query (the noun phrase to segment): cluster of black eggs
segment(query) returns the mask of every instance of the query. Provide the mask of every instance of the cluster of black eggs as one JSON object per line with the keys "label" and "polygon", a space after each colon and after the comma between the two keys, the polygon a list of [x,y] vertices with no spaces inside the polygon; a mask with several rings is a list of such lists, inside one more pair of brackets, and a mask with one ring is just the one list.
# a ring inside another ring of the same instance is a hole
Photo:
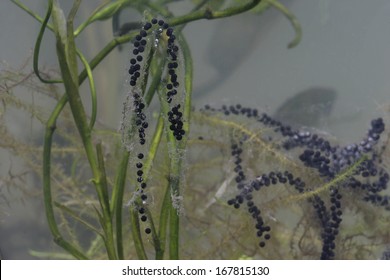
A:
{"label": "cluster of black eggs", "polygon": [[313,206],[316,212],[318,218],[321,224],[322,229],[321,238],[323,242],[322,245],[322,251],[320,259],[324,260],[328,260],[335,257],[334,249],[335,251],[336,245],[335,241],[339,231],[339,226],[342,220],[341,200],[342,196],[337,189],[332,189],[330,196],[330,205],[329,210],[326,206],[325,203],[319,196],[315,195],[314,197],[309,199]]}
{"label": "cluster of black eggs", "polygon": [[250,118],[254,117],[257,118],[258,116],[258,110],[256,109],[248,108],[244,107],[239,104],[235,105],[232,105],[228,106],[224,105],[219,109],[214,108],[209,105],[205,105],[205,110],[208,111],[217,112],[221,112],[226,115],[241,115]]}
{"label": "cluster of black eggs", "polygon": [[241,155],[243,151],[242,148],[239,147],[242,146],[243,141],[240,141],[239,145],[237,144],[232,144],[231,149],[231,153],[232,155],[235,159],[234,163],[235,165],[234,172],[238,175],[235,177],[235,181],[238,183],[243,182],[241,181],[245,180],[245,176],[243,170],[242,171],[241,161],[242,163]]}
{"label": "cluster of black eggs", "polygon": [[[145,134],[145,130],[147,129],[148,125],[145,114],[143,112],[145,105],[142,100],[140,95],[138,93],[134,93],[133,96],[134,99],[133,102],[135,114],[135,124],[138,130],[139,142],[142,146],[146,143]],[[138,161],[136,164],[136,170],[137,180],[139,187],[140,197],[142,201],[142,204],[146,204],[147,196],[144,192],[147,185],[144,181],[143,174],[144,176],[143,168],[143,164],[142,160],[144,159],[144,154],[142,153],[137,154]],[[139,211],[141,221],[145,222],[147,221],[147,217],[145,213],[145,208],[141,207],[137,210]],[[145,233],[150,234],[152,230],[146,226]]]}
{"label": "cluster of black eggs", "polygon": [[[169,63],[167,65],[169,77],[166,86],[167,94],[166,99],[168,103],[171,103],[175,95],[177,95],[179,85],[177,71],[179,65],[177,61],[179,48],[175,43],[176,38],[172,28],[162,20],[154,18],[149,22],[145,23],[138,35],[136,35],[133,45],[134,46],[133,53],[135,57],[130,59],[130,66],[129,70],[130,78],[130,85],[135,87],[139,78],[141,77],[141,63],[144,59],[142,55],[146,48],[148,42],[146,38],[148,35],[148,31],[152,29],[155,25],[157,28],[154,32],[156,38],[154,42],[158,42],[159,38],[164,31],[168,39],[167,42],[167,51]],[[183,128],[182,114],[179,110],[181,105],[172,106],[172,107],[168,114],[168,119],[170,123],[170,129],[177,140],[181,140],[185,132]],[[145,142],[142,138],[140,141]],[[142,126],[138,129],[142,130]]]}
{"label": "cluster of black eggs", "polygon": [[[167,93],[167,102],[170,103],[172,102],[174,96],[178,93],[177,89],[179,85],[177,73],[178,63],[177,63],[179,47],[174,43],[176,38],[173,32],[173,28],[168,28],[166,32],[168,39],[167,53],[170,61],[168,64],[168,70],[169,78],[166,85]],[[180,111],[180,104],[176,104],[178,105],[173,106],[168,113],[168,120],[170,123],[170,128],[176,140],[180,141],[185,133],[183,126],[183,115]]]}
{"label": "cluster of black eggs", "polygon": [[[342,171],[353,164],[360,159],[364,154],[371,153],[374,155],[373,148],[377,143],[384,130],[385,126],[382,118],[372,120],[371,127],[368,131],[366,137],[357,144],[353,143],[343,147],[337,146],[333,146],[326,140],[317,135],[307,131],[293,131],[290,126],[285,126],[280,122],[272,119],[269,115],[263,114],[258,120],[267,126],[275,128],[275,132],[280,132],[283,136],[287,138],[282,145],[284,149],[288,150],[299,147],[304,148],[303,152],[298,158],[307,166],[316,169],[320,175],[329,179],[333,178]],[[370,172],[375,172],[372,169],[377,167],[372,164]]]}
{"label": "cluster of black eggs", "polygon": [[256,226],[255,224],[258,238],[262,238],[259,244],[260,248],[265,246],[265,240],[269,240],[271,237],[270,233],[271,229],[270,226],[264,224],[264,220],[261,216],[261,212],[259,208],[254,204],[252,192],[256,189],[250,184],[245,184],[245,175],[242,169],[241,163],[242,161],[241,157],[242,149],[242,141],[238,144],[232,144],[231,149],[232,156],[234,157],[234,162],[235,166],[234,171],[237,175],[235,179],[238,184],[237,187],[239,189],[240,193],[233,198],[228,201],[228,205],[233,205],[237,209],[245,202],[249,213],[256,222]]}
{"label": "cluster of black eggs", "polygon": [[[327,178],[334,178],[339,173],[344,170],[358,160],[365,154],[373,152],[373,148],[377,143],[380,138],[380,134],[384,131],[384,124],[382,119],[378,118],[371,122],[371,127],[363,140],[356,144],[351,144],[343,147],[335,146],[331,146],[329,142],[316,135],[309,132],[293,132],[291,137],[286,141],[284,147],[289,150],[293,147],[302,147],[306,148],[300,156],[300,159],[306,166],[317,169],[320,175]],[[375,171],[376,166],[372,164],[370,173],[376,172]]]}
{"label": "cluster of black eggs", "polygon": [[135,124],[138,130],[139,142],[142,146],[146,143],[145,136],[145,131],[148,126],[148,122],[146,120],[146,115],[142,112],[145,107],[145,105],[142,100],[140,95],[138,93],[134,93],[133,96],[133,102],[135,114]]}
{"label": "cluster of black eggs", "polygon": [[335,174],[331,169],[329,163],[330,165],[330,159],[322,154],[321,152],[317,150],[317,151],[310,149],[306,149],[299,157],[299,159],[303,162],[305,166],[312,168],[317,169],[317,170],[321,176],[327,176],[328,178],[332,178],[336,175]]}
{"label": "cluster of black eggs", "polygon": [[[386,210],[390,210],[390,196],[378,193],[387,189],[390,175],[382,168],[378,168],[375,163],[372,159],[368,159],[363,162],[358,168],[355,175],[360,175],[362,179],[367,179],[371,176],[371,181],[365,180],[367,181],[360,180],[353,177],[348,181],[348,186],[353,189],[360,189],[364,195],[363,200],[379,206],[385,207]],[[372,179],[376,177],[376,180]]]}
{"label": "cluster of black eggs", "polygon": [[[147,185],[144,181],[144,176],[143,178],[144,173],[143,168],[143,164],[144,154],[142,153],[138,153],[137,157],[138,161],[135,165],[136,169],[137,181],[139,184],[139,191],[141,200],[143,205],[146,204],[148,196],[143,192],[146,189]],[[140,215],[140,219],[142,222],[146,222],[147,220],[146,212],[145,208],[141,206],[141,207],[137,208]],[[151,229],[149,227],[145,227],[145,231],[146,235],[151,233]]]}
{"label": "cluster of black eggs", "polygon": [[319,174],[327,180],[331,180],[339,174],[355,164],[357,161],[361,160],[360,164],[354,167],[354,176],[350,176],[342,185],[347,188],[357,189],[358,188],[362,190],[364,195],[363,200],[370,202],[376,205],[382,206],[390,211],[390,197],[387,195],[380,195],[379,192],[387,189],[389,180],[389,175],[385,169],[379,164],[381,160],[374,148],[380,138],[380,136],[384,131],[385,126],[382,118],[378,118],[373,120],[366,136],[360,142],[347,145],[342,147],[338,146],[331,146],[328,142],[317,136],[305,133],[307,139],[302,141],[303,137],[296,137],[299,133],[294,133],[293,139],[289,142],[295,141],[295,146],[303,147],[304,149],[299,158],[306,166],[317,170]]}
{"label": "cluster of black eggs", "polygon": [[138,78],[140,78],[141,75],[140,70],[141,72],[141,67],[140,63],[144,60],[143,59],[142,53],[146,50],[145,49],[147,43],[146,36],[148,35],[146,29],[147,31],[150,27],[148,28],[149,25],[145,24],[143,28],[135,38],[135,42],[132,44],[134,45],[133,54],[136,57],[130,59],[130,67],[128,72],[130,75],[130,85],[132,86],[136,86]]}
{"label": "cluster of black eggs", "polygon": [[180,104],[176,104],[178,105],[172,107],[172,108],[168,113],[168,120],[170,123],[170,129],[173,133],[173,134],[176,139],[177,140],[181,140],[184,134],[185,134],[185,130],[183,129],[182,112],[180,112]]}
{"label": "cluster of black eggs", "polygon": [[[169,81],[166,84],[167,94],[166,102],[171,103],[173,98],[177,93],[177,89],[179,85],[178,78],[176,71],[178,67],[177,61],[179,48],[175,43],[176,38],[168,24],[161,20],[153,19],[149,22],[145,23],[139,32],[135,37],[132,54],[135,56],[130,59],[130,67],[128,72],[130,75],[130,84],[133,88],[133,104],[135,115],[135,123],[139,138],[139,143],[143,146],[146,142],[145,133],[148,125],[144,111],[146,107],[138,90],[137,84],[142,72],[141,64],[144,59],[143,54],[145,51],[148,43],[147,36],[155,25],[154,32],[155,38],[154,42],[158,43],[159,38],[164,31],[168,39],[167,52],[169,61],[168,66]],[[183,128],[182,114],[180,111],[180,103],[172,107],[168,114],[168,119],[170,123],[170,129],[177,140],[181,140],[185,132]],[[142,204],[146,204],[147,196],[144,192],[147,186],[144,180],[143,162],[144,154],[140,152],[137,156],[138,160],[136,164],[136,168],[137,181],[139,185],[139,191]],[[147,217],[145,208],[141,206],[138,210],[141,222],[147,222]],[[151,229],[147,227],[144,232],[151,234]]]}
{"label": "cluster of black eggs", "polygon": [[162,20],[158,20],[154,18],[151,21],[144,24],[138,35],[135,36],[135,40],[133,44],[134,48],[132,53],[135,57],[130,60],[130,66],[129,70],[130,78],[130,86],[136,86],[137,81],[141,74],[140,72],[141,68],[140,64],[144,59],[142,55],[146,49],[147,42],[146,37],[148,36],[148,32],[154,25],[158,25],[159,27],[164,29],[168,29],[168,25]]}
{"label": "cluster of black eggs", "polygon": [[321,176],[328,180],[332,179],[362,158],[363,155],[373,157],[365,160],[356,168],[361,177],[366,178],[375,176],[380,178],[377,181],[368,183],[362,183],[353,177],[348,179],[346,186],[359,187],[368,191],[364,200],[374,202],[380,202],[380,205],[388,207],[389,196],[381,196],[377,194],[380,190],[386,189],[389,178],[389,174],[381,167],[377,163],[380,159],[373,149],[380,139],[380,135],[384,132],[385,126],[382,118],[375,119],[371,121],[371,126],[368,131],[366,136],[357,144],[353,143],[342,147],[338,146],[332,146],[329,141],[322,138],[316,134],[308,131],[294,131],[291,127],[280,122],[265,114],[258,115],[257,109],[245,108],[239,104],[235,106],[224,106],[220,109],[214,109],[207,105],[204,109],[209,110],[222,112],[226,115],[232,114],[237,115],[242,115],[249,118],[254,118],[266,126],[274,128],[274,131],[279,133],[286,138],[282,145],[284,149],[289,150],[293,148],[303,148],[303,152],[299,155],[299,159],[303,162],[306,167],[316,169]]}
{"label": "cluster of black eggs", "polygon": [[[330,191],[329,203],[325,203],[318,195],[314,195],[308,199],[314,208],[322,229],[322,248],[321,259],[331,259],[335,257],[336,239],[342,219],[341,195],[340,191],[347,188],[358,189],[362,190],[363,200],[390,210],[390,196],[378,194],[387,188],[390,177],[384,168],[380,166],[381,160],[374,148],[386,128],[382,118],[375,119],[371,122],[371,126],[363,140],[356,144],[351,144],[343,147],[330,145],[330,142],[308,131],[297,131],[265,114],[260,115],[256,109],[246,108],[239,104],[234,106],[223,106],[218,110],[206,104],[205,111],[220,112],[226,115],[239,115],[256,120],[268,127],[273,128],[274,132],[279,133],[285,139],[281,146],[286,150],[301,147],[302,151],[298,159],[307,167],[315,169],[326,181],[330,181],[353,165],[354,173],[341,182],[338,186],[333,186]],[[234,159],[237,185],[240,193],[228,201],[228,204],[238,208],[246,202],[249,212],[256,221],[257,236],[261,237],[266,232],[259,208],[254,205],[252,192],[260,190],[264,186],[273,185],[279,183],[284,184],[288,182],[293,185],[298,193],[302,193],[308,190],[301,178],[295,178],[289,171],[264,174],[251,181],[247,181],[241,166],[242,140],[239,145],[233,144],[231,148]],[[266,242],[260,241],[260,247],[264,247]],[[271,238],[267,231],[266,239]],[[347,189],[346,194],[351,193]],[[360,160],[359,164],[355,164]]]}
{"label": "cluster of black eggs", "polygon": [[172,102],[172,98],[176,95],[178,94],[177,89],[179,85],[179,82],[177,81],[178,77],[176,73],[176,69],[178,68],[178,63],[176,62],[177,58],[177,54],[174,52],[177,52],[178,48],[175,44],[172,48],[172,46],[168,45],[168,53],[170,54],[171,60],[175,60],[169,63],[168,64],[168,68],[169,80],[166,86],[167,92],[167,102],[170,103]]}
{"label": "cluster of black eggs", "polygon": [[282,184],[286,184],[287,182],[292,186],[300,193],[304,192],[305,184],[300,178],[294,178],[293,174],[287,171],[281,172],[271,172],[268,174],[264,174],[251,181],[246,180],[245,174],[241,165],[242,161],[241,155],[243,151],[242,149],[243,141],[231,145],[231,153],[234,159],[234,171],[236,174],[235,180],[237,184],[237,188],[240,193],[233,198],[229,199],[227,203],[237,209],[246,202],[247,211],[256,222],[255,226],[257,237],[262,238],[258,245],[263,248],[271,237],[270,233],[271,227],[265,224],[261,215],[261,211],[258,206],[256,206],[253,200],[253,191],[258,191],[263,187],[267,187],[271,185]]}

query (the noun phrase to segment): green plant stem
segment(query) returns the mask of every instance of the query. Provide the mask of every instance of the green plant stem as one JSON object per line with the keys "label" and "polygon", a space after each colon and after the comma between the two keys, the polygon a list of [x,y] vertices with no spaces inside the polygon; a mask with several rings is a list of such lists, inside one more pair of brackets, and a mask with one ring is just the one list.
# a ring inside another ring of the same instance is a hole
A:
{"label": "green plant stem", "polygon": [[151,229],[151,233],[153,241],[153,245],[155,250],[155,254],[156,256],[163,255],[163,251],[164,252],[161,246],[161,244],[158,233],[156,230],[156,228],[154,222],[152,218],[152,215],[149,209],[150,208],[145,208],[145,215],[148,217],[150,229]]}
{"label": "green plant stem", "polygon": [[34,49],[33,62],[33,66],[34,72],[41,82],[46,83],[61,83],[64,81],[60,80],[47,80],[42,77],[40,73],[38,65],[39,59],[40,47],[44,33],[45,31],[52,12],[53,5],[52,1],[49,1],[48,6],[47,12],[45,18],[44,18],[38,35],[37,38]]}
{"label": "green plant stem", "polygon": [[123,197],[124,191],[127,172],[127,168],[129,160],[130,153],[127,151],[123,151],[121,162],[118,168],[118,173],[117,173],[114,187],[111,198],[111,213],[115,213],[116,237],[116,241],[118,256],[119,259],[124,259],[123,243],[122,224],[122,219]]}
{"label": "green plant stem", "polygon": [[174,26],[202,19],[215,19],[227,17],[242,13],[247,11],[253,8],[261,2],[261,0],[253,0],[245,4],[231,7],[230,7],[220,11],[213,11],[207,7],[206,8],[191,12],[186,15],[176,17],[169,20],[170,25]]}
{"label": "green plant stem", "polygon": [[[101,172],[92,144],[90,127],[88,125],[86,116],[79,93],[79,86],[77,74],[76,48],[75,46],[73,28],[73,19],[76,13],[80,1],[75,1],[67,20],[67,37],[65,42],[58,30],[55,30],[57,42],[57,54],[66,92],[72,113],[74,119],[86,153],[93,176],[92,182],[94,182],[102,211],[102,219],[103,223],[102,226],[106,234],[105,241],[109,246],[106,247],[109,258],[116,258],[113,248],[113,241],[111,215],[109,209],[108,200],[105,195],[104,182],[101,177],[106,175]],[[61,22],[58,22],[58,18],[54,17],[57,22],[56,26],[60,26]]]}
{"label": "green plant stem", "polygon": [[101,143],[96,144],[96,150],[98,163],[100,174],[99,183],[100,181],[102,199],[101,203],[101,207],[103,211],[103,221],[104,221],[102,225],[105,232],[105,238],[104,238],[106,245],[107,252],[110,259],[116,259],[115,247],[114,242],[113,231],[109,199],[108,189],[105,169],[104,162],[102,147]]}
{"label": "green plant stem", "polygon": [[144,260],[148,259],[146,255],[142,240],[140,229],[139,219],[138,214],[138,210],[134,207],[130,207],[130,219],[132,235],[135,246],[136,252],[139,259]]}
{"label": "green plant stem", "polygon": [[76,50],[77,52],[78,57],[79,57],[83,64],[88,77],[91,95],[91,101],[92,109],[90,121],[89,125],[90,129],[91,130],[92,130],[95,124],[97,113],[97,100],[95,84],[92,72],[92,70],[88,62],[82,53],[78,50]]}
{"label": "green plant stem", "polygon": [[179,260],[179,208],[178,210],[179,205],[177,205],[178,201],[174,201],[174,199],[179,198],[180,192],[179,193],[180,171],[179,164],[175,164],[171,169],[170,184],[170,197],[169,218],[169,258],[172,260]]}
{"label": "green plant stem", "polygon": [[66,104],[66,99],[62,98],[57,104],[55,109],[49,118],[46,125],[45,132],[44,142],[43,157],[43,189],[45,210],[48,223],[51,233],[52,233],[54,242],[78,259],[87,259],[87,257],[82,253],[73,245],[65,240],[58,229],[54,214],[52,198],[51,191],[50,175],[51,159],[51,154],[52,140],[53,134],[56,128],[56,120],[58,115]]}
{"label": "green plant stem", "polygon": [[[143,71],[144,73],[142,74],[141,81],[141,85],[140,85],[142,96],[145,97],[146,88],[148,83],[149,75],[150,74],[149,71],[151,66],[151,62],[154,56],[155,52],[155,48],[153,47],[151,47],[146,59],[145,67]],[[147,102],[146,102],[147,105],[151,104]]]}
{"label": "green plant stem", "polygon": [[169,220],[169,214],[170,206],[169,208],[170,202],[170,193],[169,182],[168,184],[165,191],[165,192],[160,212],[159,226],[159,230],[158,233],[160,242],[161,250],[158,252],[159,254],[156,253],[156,259],[158,260],[163,259],[165,248],[167,229],[168,224]]}
{"label": "green plant stem", "polygon": [[186,131],[186,135],[180,143],[180,148],[184,149],[186,146],[190,129],[190,124],[192,105],[192,92],[193,70],[193,64],[192,57],[189,46],[181,32],[179,35],[179,41],[183,55],[184,61],[185,76],[184,77],[185,97],[185,101],[183,115],[185,121],[182,128]]}
{"label": "green plant stem", "polygon": [[[154,134],[152,138],[147,158],[144,165],[144,173],[147,175],[143,178],[147,181],[155,158],[159,147],[164,129],[164,119],[160,116],[157,123]],[[156,258],[157,260],[157,256],[163,256],[164,252],[164,248],[162,246],[162,241],[158,232],[156,231],[153,218],[147,207],[146,209],[146,214],[150,223],[151,227],[154,249],[155,249]]]}
{"label": "green plant stem", "polygon": [[161,116],[159,116],[155,130],[151,142],[149,150],[148,155],[145,161],[143,171],[144,169],[144,178],[147,180],[149,176],[153,163],[154,160],[157,154],[158,148],[161,141],[162,136],[164,129],[164,118]]}
{"label": "green plant stem", "polygon": [[113,1],[103,4],[94,11],[91,16],[76,29],[74,33],[76,37],[90,24],[96,21],[100,21],[109,19],[115,14],[123,8],[123,7],[128,6],[133,2],[136,0],[116,0],[118,1]]}
{"label": "green plant stem", "polygon": [[288,44],[288,48],[293,48],[298,45],[301,40],[302,36],[302,29],[300,24],[296,17],[283,5],[277,1],[272,0],[274,1],[269,1],[269,4],[273,6],[282,13],[283,13],[285,17],[289,20],[293,27],[295,31],[295,36],[293,40]]}
{"label": "green plant stem", "polygon": [[43,252],[32,250],[30,250],[28,251],[30,255],[37,258],[46,260],[50,259],[55,260],[73,260],[75,259],[73,256],[66,253],[45,252]]}
{"label": "green plant stem", "polygon": [[161,60],[162,61],[158,64],[157,69],[154,74],[153,78],[147,91],[144,96],[145,102],[145,103],[149,105],[151,102],[161,82],[161,79],[164,68],[165,62],[166,64],[165,57],[166,59],[166,54],[163,54]]}
{"label": "green plant stem", "polygon": [[[180,191],[179,187],[181,166],[181,159],[177,142],[173,134],[168,130],[166,134],[168,146],[171,151],[169,155],[170,159],[169,170],[169,198],[168,203],[162,206],[169,209],[169,258],[172,259],[179,259],[179,208],[178,201],[174,201],[175,199],[179,199]],[[167,115],[170,109],[168,104],[164,98],[163,94],[159,94],[160,100],[161,109],[161,114],[165,116]],[[163,118],[166,123],[165,126],[169,128],[169,124],[167,118]],[[161,92],[165,92],[165,89],[161,88]],[[164,200],[165,203],[168,202]]]}

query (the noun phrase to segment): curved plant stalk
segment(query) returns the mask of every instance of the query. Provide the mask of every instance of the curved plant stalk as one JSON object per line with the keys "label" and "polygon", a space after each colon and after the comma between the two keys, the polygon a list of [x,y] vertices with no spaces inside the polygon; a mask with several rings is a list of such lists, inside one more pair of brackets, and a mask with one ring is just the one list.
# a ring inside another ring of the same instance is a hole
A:
{"label": "curved plant stalk", "polygon": [[110,207],[109,202],[109,198],[107,182],[102,147],[101,143],[98,143],[96,146],[97,159],[100,172],[100,176],[99,180],[101,188],[101,199],[99,196],[99,199],[103,213],[103,221],[102,226],[105,233],[104,239],[106,246],[107,252],[110,259],[117,259],[114,242],[113,228],[112,223]]}
{"label": "curved plant stalk", "polygon": [[84,22],[75,30],[74,34],[76,37],[90,24],[96,21],[101,21],[109,19],[116,13],[124,7],[130,5],[135,0],[118,0],[116,1],[112,1],[108,3],[104,4],[103,4],[95,10],[89,18]]}
{"label": "curved plant stalk", "polygon": [[[149,223],[150,225],[151,232],[153,243],[153,244],[155,251],[156,260],[161,259],[163,259],[162,258],[164,254],[164,249],[162,246],[158,232],[156,229],[153,219],[150,219]],[[152,217],[150,210],[147,207],[146,210],[145,214],[148,218],[148,219]],[[161,258],[158,258],[158,256],[161,256]]]}
{"label": "curved plant stalk", "polygon": [[52,140],[53,134],[56,128],[56,119],[66,103],[66,98],[62,98],[57,104],[55,109],[49,118],[46,125],[44,141],[43,160],[43,189],[45,210],[48,223],[51,232],[53,236],[54,242],[78,259],[88,259],[80,250],[70,243],[65,240],[61,234],[57,226],[54,213],[53,206],[53,202],[51,194],[50,172],[51,160],[51,154]]}
{"label": "curved plant stalk", "polygon": [[179,43],[183,54],[185,74],[184,78],[185,86],[184,84],[185,92],[185,104],[183,114],[185,120],[187,120],[183,125],[184,130],[185,130],[187,135],[181,142],[181,148],[185,148],[188,139],[188,135],[190,131],[190,125],[189,120],[191,119],[192,97],[192,92],[193,70],[193,64],[192,57],[189,46],[182,33],[179,33]]}
{"label": "curved plant stalk", "polygon": [[33,66],[34,72],[38,78],[41,82],[50,84],[53,83],[61,83],[64,81],[60,80],[47,80],[42,77],[40,73],[38,65],[40,48],[41,42],[49,20],[52,12],[53,5],[52,1],[49,1],[49,3],[45,18],[44,18],[37,38],[34,49],[33,62]]}
{"label": "curved plant stalk", "polygon": [[181,165],[175,163],[171,168],[171,175],[169,180],[170,184],[170,196],[169,219],[169,258],[172,260],[179,260],[179,216],[180,214],[176,204],[178,203],[173,199],[179,198],[180,192],[179,193],[180,175],[180,169]]}
{"label": "curved plant stalk", "polygon": [[166,188],[163,200],[160,212],[159,227],[158,234],[160,242],[161,249],[158,255],[156,252],[156,259],[158,260],[163,259],[165,250],[166,237],[167,233],[169,219],[170,207],[169,208],[170,202],[170,194],[169,181],[166,187]]}
{"label": "curved plant stalk", "polygon": [[293,40],[288,44],[288,48],[293,48],[297,46],[301,40],[302,36],[302,30],[301,26],[299,22],[293,13],[287,9],[284,5],[277,1],[273,0],[268,0],[270,5],[274,7],[286,16],[286,17],[290,22],[295,32],[295,36]]}
{"label": "curved plant stalk", "polygon": [[116,237],[116,242],[118,257],[120,259],[124,259],[123,240],[122,223],[123,223],[122,219],[123,197],[127,172],[127,168],[129,160],[130,154],[128,151],[123,151],[121,162],[118,168],[118,172],[116,176],[114,187],[111,197],[111,204],[110,202],[112,216],[115,214],[115,221],[116,229],[115,227]]}
{"label": "curved plant stalk", "polygon": [[57,259],[64,260],[72,260],[76,259],[71,255],[66,253],[46,252],[44,252],[32,250],[29,250],[29,255],[42,259],[49,260],[47,259],[59,260]]}
{"label": "curved plant stalk", "polygon": [[[164,52],[165,53],[161,55],[161,60],[157,67],[156,66],[156,71],[154,72],[154,76],[149,87],[147,91],[144,95],[144,99],[147,105],[148,103],[148,106],[151,102],[156,92],[161,81],[162,74],[164,69],[164,66],[166,62],[165,60],[166,58],[166,53]],[[149,65],[151,64],[150,62]]]}
{"label": "curved plant stalk", "polygon": [[132,235],[137,255],[140,260],[144,260],[148,259],[144,248],[142,239],[141,235],[139,219],[137,209],[134,207],[130,207],[130,219]]}
{"label": "curved plant stalk", "polygon": [[228,17],[245,12],[253,8],[259,4],[262,0],[253,0],[245,4],[231,7],[230,7],[220,11],[214,11],[206,7],[206,8],[191,12],[185,15],[176,17],[169,20],[170,25],[174,26],[202,19],[216,19],[221,18]]}
{"label": "curved plant stalk", "polygon": [[91,131],[93,128],[96,120],[97,110],[97,101],[96,90],[93,76],[91,68],[88,62],[82,53],[78,50],[76,50],[77,52],[78,57],[79,57],[83,64],[88,77],[91,95],[91,101],[92,109],[90,122],[89,126]]}

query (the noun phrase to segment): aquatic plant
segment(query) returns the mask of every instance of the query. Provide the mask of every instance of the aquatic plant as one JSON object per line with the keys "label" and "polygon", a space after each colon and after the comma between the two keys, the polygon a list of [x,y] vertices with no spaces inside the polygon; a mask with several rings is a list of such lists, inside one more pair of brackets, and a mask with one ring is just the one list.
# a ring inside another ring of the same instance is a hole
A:
{"label": "aquatic plant", "polygon": [[[73,25],[81,0],[75,0],[68,16],[64,15],[57,1],[49,0],[46,14],[43,19],[17,0],[11,0],[42,24],[34,50],[33,67],[35,75],[2,73],[3,80],[28,87],[56,103],[49,117],[45,116],[45,109],[18,99],[12,92],[13,86],[4,87],[0,95],[6,104],[28,112],[44,125],[43,163],[37,153],[41,148],[14,138],[2,122],[3,138],[0,145],[22,158],[35,174],[41,175],[46,215],[54,241],[68,253],[66,257],[104,259],[152,258],[187,259],[219,258],[223,259],[250,258],[299,259],[376,258],[389,241],[387,226],[389,218],[387,187],[389,176],[386,169],[388,151],[384,120],[380,118],[373,120],[366,136],[354,144],[344,146],[330,141],[326,136],[307,129],[296,130],[256,109],[239,104],[214,108],[208,105],[198,112],[191,106],[193,73],[190,49],[182,32],[184,25],[200,19],[217,19],[251,11],[259,13],[272,5],[285,13],[297,30],[297,36],[289,46],[299,43],[300,29],[295,18],[279,2],[254,0],[225,5],[225,1],[198,1],[187,15],[176,16],[169,9],[170,1],[112,1],[99,7],[76,29]],[[120,44],[132,44],[129,60],[127,93],[121,109],[122,117],[119,133],[97,122],[97,95],[92,71]],[[91,23],[111,18],[120,31],[89,63],[77,46],[75,40]],[[60,78],[53,78],[38,67],[43,35],[47,29],[55,34]],[[126,7],[132,7],[144,15],[143,23],[118,23],[118,14]],[[89,82],[91,111],[89,115],[81,98],[80,86],[87,78]],[[159,111],[155,116],[150,105],[154,100],[159,106]],[[63,84],[65,93],[59,94],[56,84]],[[79,72],[78,61],[85,68]],[[37,256],[42,256],[42,252],[33,252]]]}

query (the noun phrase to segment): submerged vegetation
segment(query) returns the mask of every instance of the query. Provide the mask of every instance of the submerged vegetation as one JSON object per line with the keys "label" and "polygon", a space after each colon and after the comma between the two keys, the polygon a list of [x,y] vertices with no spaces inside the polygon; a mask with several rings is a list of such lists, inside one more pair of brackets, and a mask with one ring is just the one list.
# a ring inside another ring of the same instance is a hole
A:
{"label": "submerged vegetation", "polygon": [[[22,159],[35,181],[42,185],[46,216],[54,242],[64,250],[57,253],[33,252],[34,256],[86,259],[246,259],[368,259],[379,258],[390,242],[388,227],[390,219],[387,129],[383,118],[375,118],[367,128],[367,133],[354,143],[344,145],[311,128],[294,128],[244,104],[226,105],[216,108],[207,105],[200,111],[191,106],[193,70],[190,48],[182,32],[185,25],[200,19],[217,19],[243,13],[260,13],[272,6],[283,12],[291,22],[297,33],[289,48],[298,45],[300,38],[300,27],[294,16],[276,0],[230,1],[192,1],[192,10],[184,15],[175,15],[169,10],[172,1],[133,1],[129,0],[107,1],[96,9],[82,24],[75,28],[73,23],[81,1],[75,0],[68,15],[64,15],[58,1],[48,0],[47,13],[42,19],[18,0],[11,0],[41,23],[33,55],[33,71],[26,73],[26,68],[1,70],[0,96],[4,104],[0,114],[1,146]],[[111,51],[123,44],[130,44],[127,93],[123,103],[116,106],[123,112],[119,131],[99,124],[98,104],[93,71]],[[77,47],[76,40],[88,25],[101,20],[113,20],[115,37],[89,62]],[[26,113],[44,127],[44,145],[18,139],[8,127],[6,116],[10,107]],[[43,35],[50,30],[55,35],[59,73],[43,71],[39,64]],[[118,17],[123,8],[133,8],[144,16],[143,22],[119,24]],[[16,90],[24,86],[52,105],[43,107],[19,97]],[[89,81],[91,113],[87,113],[85,102],[81,97],[80,84]],[[3,184],[24,186],[23,174],[1,179]],[[152,109],[152,102],[159,104],[158,109]]]}

